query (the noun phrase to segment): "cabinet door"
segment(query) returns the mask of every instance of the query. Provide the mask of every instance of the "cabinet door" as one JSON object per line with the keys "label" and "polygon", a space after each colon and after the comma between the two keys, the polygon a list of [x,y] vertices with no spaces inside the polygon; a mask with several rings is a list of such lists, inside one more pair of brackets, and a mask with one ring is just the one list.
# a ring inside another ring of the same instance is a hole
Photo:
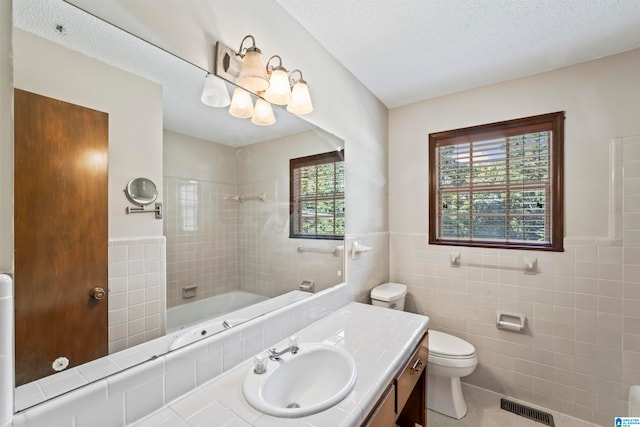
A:
{"label": "cabinet door", "polygon": [[396,415],[395,410],[395,387],[393,384],[388,387],[373,413],[365,423],[364,426],[369,427],[393,427],[395,424]]}
{"label": "cabinet door", "polygon": [[397,410],[400,412],[409,398],[422,374],[428,362],[428,334],[420,342],[417,349],[411,357],[407,365],[397,379]]}

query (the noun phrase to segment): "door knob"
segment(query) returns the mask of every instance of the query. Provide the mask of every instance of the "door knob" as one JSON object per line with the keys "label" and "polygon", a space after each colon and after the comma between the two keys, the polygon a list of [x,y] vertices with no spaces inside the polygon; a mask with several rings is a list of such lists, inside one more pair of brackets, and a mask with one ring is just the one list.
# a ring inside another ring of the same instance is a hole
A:
{"label": "door knob", "polygon": [[91,289],[89,293],[91,298],[95,299],[96,300],[102,300],[106,295],[106,294],[105,290],[101,287],[93,287],[95,288]]}

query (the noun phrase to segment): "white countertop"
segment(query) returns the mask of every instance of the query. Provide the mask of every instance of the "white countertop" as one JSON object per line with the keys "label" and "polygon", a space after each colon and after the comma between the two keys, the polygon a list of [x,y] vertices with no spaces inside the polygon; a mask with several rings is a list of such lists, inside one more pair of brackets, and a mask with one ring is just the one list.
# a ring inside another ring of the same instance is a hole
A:
{"label": "white countertop", "polygon": [[[340,346],[349,352],[356,362],[358,378],[354,390],[343,400],[335,406],[313,415],[297,418],[279,418],[270,416],[257,411],[246,402],[242,394],[242,384],[245,376],[253,367],[253,361],[249,360],[242,363],[143,419],[133,425],[137,427],[148,427],[169,426],[173,427],[200,426],[232,427],[251,426],[263,427],[276,426],[324,427],[359,426],[375,404],[401,365],[409,356],[428,327],[429,317],[357,303],[351,303],[297,333],[300,348],[309,342],[320,342]],[[286,339],[275,347],[279,349],[287,345]]]}

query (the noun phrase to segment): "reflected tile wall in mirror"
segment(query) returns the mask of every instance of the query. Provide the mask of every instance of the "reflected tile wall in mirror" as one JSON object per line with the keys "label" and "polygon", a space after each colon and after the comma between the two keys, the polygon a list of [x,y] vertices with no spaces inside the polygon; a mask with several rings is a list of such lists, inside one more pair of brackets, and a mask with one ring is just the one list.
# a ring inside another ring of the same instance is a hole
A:
{"label": "reflected tile wall in mirror", "polygon": [[278,220],[276,216],[276,186],[274,180],[264,182],[246,183],[238,185],[238,193],[244,201],[237,203],[238,219],[238,230],[237,237],[238,241],[239,267],[238,273],[240,290],[269,297],[273,297],[294,289],[296,286],[290,286],[285,289],[276,289],[276,279],[272,273],[277,263],[273,253],[277,250],[278,242],[276,238],[278,229]]}
{"label": "reflected tile wall in mirror", "polygon": [[[167,239],[167,307],[173,307],[188,302],[199,300],[238,289],[236,228],[238,203],[232,197],[236,192],[236,185],[217,183],[199,180],[164,177],[164,198],[165,202],[164,233]],[[188,288],[197,286],[193,298],[183,298],[183,288]]]}
{"label": "reflected tile wall in mirror", "polygon": [[165,237],[157,238],[117,240],[109,240],[109,264],[108,268],[109,280],[109,353],[111,354],[164,335],[166,321],[165,316],[166,260]]}

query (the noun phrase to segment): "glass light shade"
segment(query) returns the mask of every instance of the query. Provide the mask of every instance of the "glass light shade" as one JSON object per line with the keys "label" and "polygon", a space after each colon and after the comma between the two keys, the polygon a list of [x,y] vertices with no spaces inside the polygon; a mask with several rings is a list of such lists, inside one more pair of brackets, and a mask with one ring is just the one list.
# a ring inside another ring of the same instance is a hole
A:
{"label": "glass light shade", "polygon": [[240,118],[248,118],[252,116],[254,112],[253,103],[251,96],[248,92],[240,88],[236,88],[234,91],[233,96],[231,100],[231,104],[229,108],[229,112],[232,116]]}
{"label": "glass light shade", "polygon": [[271,104],[264,100],[260,98],[256,102],[255,107],[254,114],[251,120],[253,124],[265,126],[274,124],[276,120]]}
{"label": "glass light shade", "polygon": [[291,89],[289,83],[289,79],[286,70],[276,68],[271,72],[269,88],[264,92],[264,98],[269,102],[276,105],[288,105],[291,101]]}
{"label": "glass light shade", "polygon": [[204,86],[201,97],[201,102],[212,107],[225,107],[230,105],[230,97],[225,83],[219,78],[212,74],[208,74],[206,77]]}
{"label": "glass light shade", "polygon": [[310,97],[308,85],[302,80],[294,84],[292,91],[292,101],[288,104],[287,109],[290,112],[296,114],[307,114],[312,112],[313,108]]}
{"label": "glass light shade", "polygon": [[238,80],[238,85],[252,92],[258,92],[266,90],[269,86],[269,82],[266,69],[262,57],[261,51],[256,48],[249,48],[246,52],[242,62],[243,62]]}

